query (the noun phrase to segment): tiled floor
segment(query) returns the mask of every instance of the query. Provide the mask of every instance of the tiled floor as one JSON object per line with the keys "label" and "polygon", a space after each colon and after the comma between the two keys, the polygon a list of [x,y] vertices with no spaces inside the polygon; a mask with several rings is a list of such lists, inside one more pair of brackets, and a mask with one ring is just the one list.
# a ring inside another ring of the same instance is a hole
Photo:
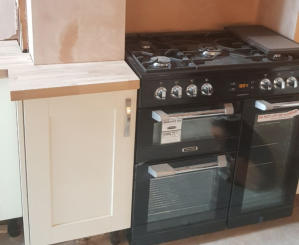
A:
{"label": "tiled floor", "polygon": [[[240,245],[299,245],[299,200],[298,198],[293,216],[291,217],[255,225],[233,229],[205,235],[194,237],[191,238],[163,244],[164,245]],[[88,239],[63,243],[58,245],[110,245],[108,234]],[[22,237],[15,238],[10,238],[6,235],[0,234],[0,245],[24,245]],[[120,245],[127,245],[126,240]]]}

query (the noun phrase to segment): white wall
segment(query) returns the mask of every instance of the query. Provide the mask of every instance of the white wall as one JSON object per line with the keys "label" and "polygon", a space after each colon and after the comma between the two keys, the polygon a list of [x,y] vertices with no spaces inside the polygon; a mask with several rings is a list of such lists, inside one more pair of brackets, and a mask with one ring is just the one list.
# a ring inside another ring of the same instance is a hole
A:
{"label": "white wall", "polygon": [[0,0],[0,40],[8,39],[9,38],[16,34],[17,27],[16,10],[16,1],[14,0]]}
{"label": "white wall", "polygon": [[297,19],[298,14],[299,10],[299,0],[261,0],[260,4],[259,15],[259,23],[260,23],[292,39],[294,39],[296,31]]}
{"label": "white wall", "polygon": [[236,24],[256,24],[259,4],[261,0],[184,0],[127,0],[126,17],[126,32],[151,32],[174,31],[208,30],[217,29],[222,29],[224,26]]}

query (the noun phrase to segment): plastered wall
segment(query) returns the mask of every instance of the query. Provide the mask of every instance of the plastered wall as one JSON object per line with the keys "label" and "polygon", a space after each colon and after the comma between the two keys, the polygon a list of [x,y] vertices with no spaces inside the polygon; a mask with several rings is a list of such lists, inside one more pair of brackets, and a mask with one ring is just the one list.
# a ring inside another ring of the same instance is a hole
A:
{"label": "plastered wall", "polygon": [[82,62],[120,60],[124,59],[125,17],[125,0],[27,0],[27,12],[29,36],[29,48],[35,64],[48,64],[67,63]]}
{"label": "plastered wall", "polygon": [[243,23],[248,24],[255,24],[257,21],[259,4],[261,0],[149,0],[127,0],[126,19],[126,32],[178,31],[183,30],[195,30],[218,29],[226,25]]}
{"label": "plastered wall", "polygon": [[0,40],[8,39],[15,35],[17,31],[16,11],[16,1],[14,0],[0,0]]}
{"label": "plastered wall", "polygon": [[[261,0],[259,10],[258,17],[258,21],[262,24],[272,29],[277,31],[286,36],[295,40],[296,34],[297,19],[299,10],[299,0]],[[297,41],[299,41],[299,37],[297,36]],[[297,35],[299,35],[298,31]]]}
{"label": "plastered wall", "polygon": [[[36,64],[65,63],[115,60],[120,60],[124,58],[124,33],[139,32],[151,32],[201,30],[221,29],[225,26],[237,24],[263,24],[293,39],[296,32],[297,14],[299,7],[299,0],[149,0],[62,0],[27,0],[28,7],[29,39],[30,51]],[[0,0],[0,1],[13,1],[11,0]]]}

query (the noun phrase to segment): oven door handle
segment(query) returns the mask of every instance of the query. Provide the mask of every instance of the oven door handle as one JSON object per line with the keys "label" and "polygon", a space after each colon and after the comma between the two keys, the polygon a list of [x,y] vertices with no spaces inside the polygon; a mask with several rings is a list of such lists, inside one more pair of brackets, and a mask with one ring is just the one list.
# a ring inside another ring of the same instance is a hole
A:
{"label": "oven door handle", "polygon": [[229,115],[233,115],[234,113],[234,108],[232,103],[227,103],[229,104],[224,104],[224,108],[212,110],[197,111],[193,112],[178,113],[168,114],[161,110],[153,111],[152,114],[152,118],[158,122],[167,121],[167,120],[176,119],[188,119],[206,117],[214,116]]}
{"label": "oven door handle", "polygon": [[217,156],[217,162],[213,162],[207,163],[188,166],[178,168],[174,168],[172,167],[167,163],[160,164],[156,165],[152,165],[148,167],[148,172],[152,177],[157,178],[169,176],[173,176],[179,174],[189,173],[192,172],[205,170],[210,169],[222,168],[227,167],[228,161],[227,163],[227,159],[225,155],[221,155]]}
{"label": "oven door handle", "polygon": [[255,107],[260,110],[263,111],[269,111],[277,109],[288,108],[299,107],[299,101],[286,102],[276,103],[271,103],[264,100],[257,100],[255,103]]}

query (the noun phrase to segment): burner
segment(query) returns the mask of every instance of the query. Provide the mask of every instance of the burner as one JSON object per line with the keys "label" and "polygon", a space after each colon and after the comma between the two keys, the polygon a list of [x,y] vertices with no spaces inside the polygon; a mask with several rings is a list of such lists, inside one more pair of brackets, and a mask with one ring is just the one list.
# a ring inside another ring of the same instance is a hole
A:
{"label": "burner", "polygon": [[223,54],[223,50],[215,47],[216,48],[211,48],[199,49],[199,52],[201,52],[201,55],[204,57],[209,58],[213,58],[213,59],[217,57],[218,56]]}
{"label": "burner", "polygon": [[207,50],[203,52],[202,51],[202,55],[209,58],[218,56],[219,55],[223,52],[222,51],[214,50]]}
{"label": "burner", "polygon": [[147,41],[141,41],[141,43],[140,44],[142,49],[151,49],[152,45],[151,42]]}
{"label": "burner", "polygon": [[205,61],[209,61],[214,60],[221,57],[228,56],[229,52],[226,50],[222,48],[217,46],[213,46],[207,47],[204,46],[198,49],[199,54],[195,55],[196,56],[192,58],[198,60],[200,60],[204,63]]}
{"label": "burner", "polygon": [[293,56],[291,56],[287,54],[275,54],[271,55],[268,55],[268,59],[269,59],[273,61],[286,61],[290,60],[289,61],[293,60]]}
{"label": "burner", "polygon": [[169,67],[171,64],[171,59],[169,57],[163,56],[155,56],[150,59],[151,64],[152,62],[153,67],[163,68],[165,67]]}
{"label": "burner", "polygon": [[[145,70],[150,71],[156,71],[173,69],[177,68],[178,69],[186,68],[188,69],[192,69],[196,68],[196,66],[194,62],[189,58],[187,56],[184,52],[174,49],[170,49],[168,50],[156,50],[155,56],[153,53],[142,51],[135,51],[134,54],[135,59],[143,66]],[[194,54],[193,53],[190,57],[194,56]]]}

